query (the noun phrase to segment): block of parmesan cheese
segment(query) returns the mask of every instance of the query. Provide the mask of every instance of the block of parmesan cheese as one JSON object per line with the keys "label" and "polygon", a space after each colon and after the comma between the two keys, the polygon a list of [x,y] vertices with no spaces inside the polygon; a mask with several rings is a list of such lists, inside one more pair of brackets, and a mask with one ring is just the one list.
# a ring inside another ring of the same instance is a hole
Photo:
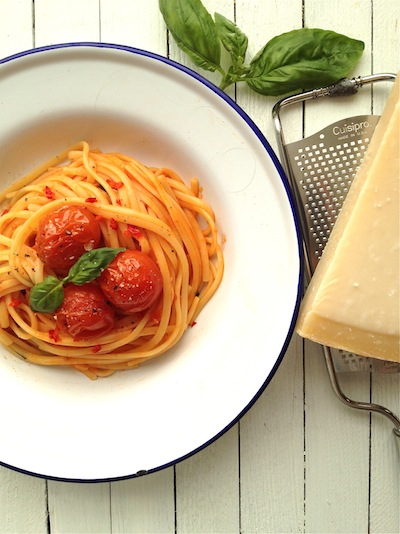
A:
{"label": "block of parmesan cheese", "polygon": [[372,137],[362,163],[356,175],[304,297],[295,329],[302,336],[324,345],[362,355],[400,363],[400,299],[399,290],[400,268],[400,236],[399,189],[400,175],[399,164],[400,142],[400,75],[398,75],[382,115]]}

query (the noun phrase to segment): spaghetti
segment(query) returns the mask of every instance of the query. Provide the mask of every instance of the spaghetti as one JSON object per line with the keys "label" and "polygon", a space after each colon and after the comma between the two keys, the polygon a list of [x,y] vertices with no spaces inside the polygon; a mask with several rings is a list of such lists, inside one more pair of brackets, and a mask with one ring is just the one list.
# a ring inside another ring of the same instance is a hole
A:
{"label": "spaghetti", "polygon": [[[34,364],[72,367],[92,379],[109,375],[118,370],[132,369],[152,358],[160,356],[176,344],[218,288],[223,276],[223,259],[214,213],[210,207],[202,198],[202,190],[197,179],[192,179],[188,187],[174,171],[163,168],[149,168],[132,158],[118,153],[107,154],[90,148],[86,142],[81,142],[41,166],[0,194],[0,201],[9,201],[0,218],[0,342],[13,353]],[[55,314],[34,312],[29,305],[29,291],[49,274],[34,247],[35,236],[40,222],[46,215],[65,206],[85,206],[96,217],[100,225],[102,241],[105,247],[137,249],[151,256],[158,266],[162,276],[162,293],[159,303],[140,313],[119,314],[112,331],[94,340],[75,340],[67,333],[58,331]],[[60,165],[68,157],[68,163]]]}

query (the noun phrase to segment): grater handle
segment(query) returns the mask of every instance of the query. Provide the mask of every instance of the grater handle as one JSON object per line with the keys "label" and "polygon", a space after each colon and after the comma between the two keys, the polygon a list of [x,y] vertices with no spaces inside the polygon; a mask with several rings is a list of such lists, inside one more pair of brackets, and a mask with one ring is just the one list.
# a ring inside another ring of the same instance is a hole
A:
{"label": "grater handle", "polygon": [[400,420],[392,411],[385,407],[374,403],[369,403],[351,400],[343,392],[339,384],[335,370],[332,354],[330,348],[326,346],[323,346],[324,355],[327,369],[333,390],[341,401],[347,406],[366,411],[371,411],[379,413],[387,417],[394,425],[393,431],[396,437],[400,438]]}
{"label": "grater handle", "polygon": [[333,97],[350,96],[356,94],[360,88],[367,84],[382,81],[394,81],[396,78],[396,74],[390,73],[383,73],[381,74],[373,74],[350,79],[348,78],[343,78],[334,84],[325,87],[304,92],[286,97],[277,102],[273,107],[272,114],[276,133],[278,138],[281,157],[287,167],[286,157],[282,148],[286,145],[280,118],[280,111],[286,107],[294,104],[321,97]]}

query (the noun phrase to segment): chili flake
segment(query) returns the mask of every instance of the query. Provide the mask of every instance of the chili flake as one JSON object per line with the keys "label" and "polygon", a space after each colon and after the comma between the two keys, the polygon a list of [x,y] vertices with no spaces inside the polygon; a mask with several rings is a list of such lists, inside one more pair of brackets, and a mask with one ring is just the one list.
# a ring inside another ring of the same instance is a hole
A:
{"label": "chili flake", "polygon": [[49,334],[50,339],[54,341],[54,342],[58,342],[62,340],[61,339],[59,335],[59,330],[57,326],[55,329],[53,329],[49,330],[48,334]]}
{"label": "chili flake", "polygon": [[51,189],[50,187],[46,186],[45,185],[44,191],[47,198],[51,200],[55,199],[55,194]]}
{"label": "chili flake", "polygon": [[112,218],[110,220],[110,227],[115,230],[119,229],[118,228],[118,224],[116,220]]}
{"label": "chili flake", "polygon": [[23,303],[23,299],[19,297],[12,299],[10,303],[10,306],[15,307],[13,308],[17,307]]}
{"label": "chili flake", "polygon": [[89,203],[93,203],[97,202],[97,198],[95,197],[89,197],[85,199],[85,202]]}
{"label": "chili flake", "polygon": [[107,183],[114,189],[116,190],[121,189],[124,185],[124,183],[122,182],[117,182],[111,179],[107,179]]}
{"label": "chili flake", "polygon": [[93,347],[91,350],[92,353],[96,353],[100,351],[101,350],[101,346],[102,345],[98,344],[94,346]]}
{"label": "chili flake", "polygon": [[142,233],[139,228],[133,225],[128,224],[127,229],[124,233],[125,236],[128,237],[133,237],[138,238],[142,237]]}

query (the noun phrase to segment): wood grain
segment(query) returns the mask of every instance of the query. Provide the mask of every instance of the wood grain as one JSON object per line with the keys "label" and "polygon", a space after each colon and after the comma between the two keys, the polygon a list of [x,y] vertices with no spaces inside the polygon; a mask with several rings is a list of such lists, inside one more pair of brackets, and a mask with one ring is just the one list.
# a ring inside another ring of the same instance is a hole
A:
{"label": "wood grain", "polygon": [[239,475],[238,442],[238,429],[236,425],[220,438],[205,449],[176,466],[176,496],[177,526],[178,532],[190,533],[211,532],[218,534],[239,533]]}
{"label": "wood grain", "polygon": [[82,2],[78,0],[57,0],[56,2],[49,0],[35,0],[34,6],[35,20],[35,47],[66,42],[81,41],[98,41],[100,37],[100,16],[98,0],[86,0]]}
{"label": "wood grain", "polygon": [[110,499],[110,483],[105,483],[91,484],[50,481],[48,483],[48,499],[50,532],[59,534],[71,532],[90,533],[105,533],[110,532],[111,528]]}
{"label": "wood grain", "polygon": [[173,533],[175,529],[175,511],[174,468],[172,467],[143,477],[111,483],[111,508],[112,530],[114,532],[130,534],[147,532],[158,533]]}
{"label": "wood grain", "polygon": [[26,475],[0,466],[0,532],[5,534],[30,533],[34,534],[47,532],[47,485],[45,480]]}
{"label": "wood grain", "polygon": [[1,57],[5,57],[21,51],[32,48],[34,44],[33,17],[33,8],[31,0],[2,0],[0,3],[0,33],[1,37],[0,52]]}
{"label": "wood grain", "polygon": [[[371,487],[370,510],[370,524],[371,532],[395,533],[400,531],[400,476],[399,472],[400,460],[400,439],[394,437],[391,431],[392,424],[384,418],[374,415],[372,419],[371,452]],[[400,18],[400,4],[391,0],[383,0],[374,4],[372,32],[374,47],[374,53],[372,58],[373,70],[377,72],[400,72],[399,60],[400,40],[399,24]],[[387,407],[400,417],[400,373],[390,375],[380,374],[374,374],[372,378],[372,401]],[[374,92],[374,112],[381,113],[384,103],[384,94],[380,92]]]}
{"label": "wood grain", "polygon": [[253,407],[240,422],[240,441],[241,475],[240,479],[241,497],[241,525],[243,533],[264,532],[272,533],[289,532],[302,532],[304,523],[304,434],[303,399],[303,371],[302,340],[295,335],[281,365],[264,392]]}
{"label": "wood grain", "polygon": [[159,13],[158,2],[143,0],[101,0],[100,5],[100,15],[101,19],[100,26],[101,41],[108,43],[118,43],[151,51],[165,56],[167,53],[167,32],[162,18]]}

